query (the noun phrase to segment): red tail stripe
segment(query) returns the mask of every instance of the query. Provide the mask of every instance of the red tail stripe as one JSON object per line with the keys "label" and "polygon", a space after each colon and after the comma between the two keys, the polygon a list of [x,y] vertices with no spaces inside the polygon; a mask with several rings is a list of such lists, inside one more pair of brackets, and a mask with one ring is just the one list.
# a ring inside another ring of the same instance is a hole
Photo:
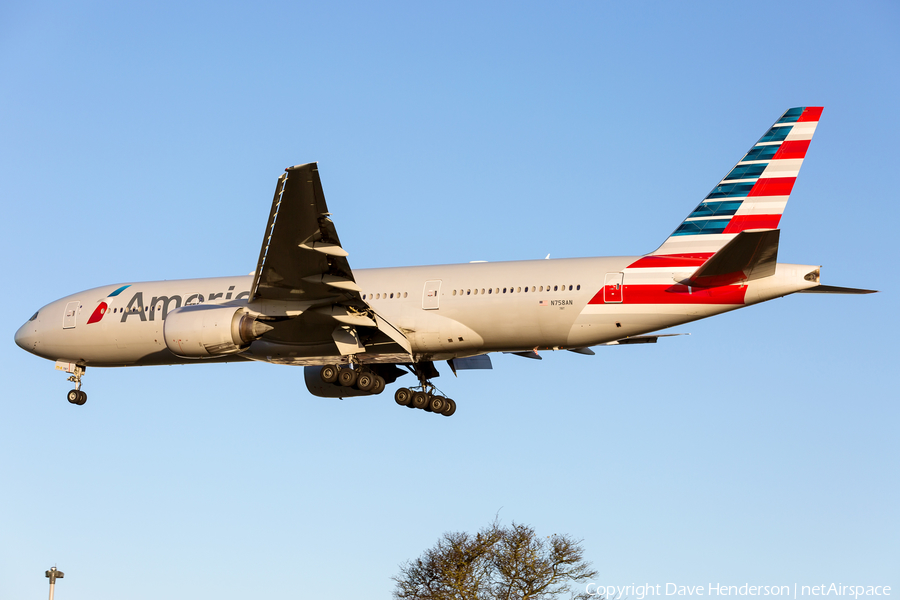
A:
{"label": "red tail stripe", "polygon": [[784,177],[782,178],[760,178],[747,195],[750,197],[759,196],[779,196],[790,195],[793,186],[797,177]]}
{"label": "red tail stripe", "polygon": [[815,122],[819,121],[824,107],[806,107],[806,108],[796,122]]}
{"label": "red tail stripe", "polygon": [[805,158],[806,153],[808,150],[811,140],[802,140],[798,141],[784,141],[781,145],[779,149],[773,157],[773,160],[784,159],[800,159]]}
{"label": "red tail stripe", "polygon": [[736,215],[731,220],[723,232],[723,234],[738,233],[747,229],[774,229],[778,227],[781,215]]}

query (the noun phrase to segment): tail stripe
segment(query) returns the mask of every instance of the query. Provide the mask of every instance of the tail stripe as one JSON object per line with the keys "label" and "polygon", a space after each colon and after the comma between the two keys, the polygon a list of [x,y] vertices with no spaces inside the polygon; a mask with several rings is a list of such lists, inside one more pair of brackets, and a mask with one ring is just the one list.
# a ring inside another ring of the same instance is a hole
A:
{"label": "tail stripe", "polygon": [[776,228],[788,200],[822,111],[822,107],[800,107],[787,110],[779,119],[726,175],[673,233],[663,245],[651,254],[664,255],[717,251],[736,234],[746,229],[761,228]]}
{"label": "tail stripe", "polygon": [[803,111],[797,122],[818,122],[820,118],[823,111],[823,107],[806,107]]}
{"label": "tail stripe", "polygon": [[780,214],[770,215],[761,215],[736,215],[722,232],[727,234],[736,233],[749,229],[777,229],[781,216]]}
{"label": "tail stripe", "polygon": [[801,141],[787,141],[783,142],[778,150],[772,158],[777,159],[804,159],[810,143],[810,140],[803,140]]}

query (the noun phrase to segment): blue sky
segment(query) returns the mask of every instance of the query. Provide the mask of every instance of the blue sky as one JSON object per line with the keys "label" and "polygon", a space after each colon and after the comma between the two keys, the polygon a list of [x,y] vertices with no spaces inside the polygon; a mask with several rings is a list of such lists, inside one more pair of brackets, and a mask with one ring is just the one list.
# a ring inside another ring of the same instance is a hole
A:
{"label": "blue sky", "polygon": [[[582,539],[605,584],[891,585],[900,594],[897,365],[896,194],[900,44],[900,8],[894,2],[614,3],[610,2],[430,3],[151,3],[6,3],[0,9],[0,184],[5,215],[2,371],[5,375],[0,439],[0,598],[39,597],[47,592],[43,571],[55,563],[67,574],[57,590],[59,600],[119,598],[126,587],[133,598],[389,597],[397,568],[450,530],[476,530],[495,517],[529,523],[541,534],[566,533]],[[109,283],[239,274],[253,271],[276,179],[285,166],[317,160],[331,211],[353,268],[458,262],[645,253],[653,250],[786,108],[822,104],[825,111],[782,222],[780,261],[823,265],[824,283],[881,289],[874,297],[796,295],[680,328],[693,334],[648,346],[600,348],[594,357],[548,352],[541,363],[499,355],[491,372],[443,373],[437,384],[461,406],[452,420],[400,409],[389,398],[329,401],[308,394],[300,369],[260,364],[88,370],[84,408],[65,403],[66,376],[12,344],[14,331],[41,305],[75,291]]]}

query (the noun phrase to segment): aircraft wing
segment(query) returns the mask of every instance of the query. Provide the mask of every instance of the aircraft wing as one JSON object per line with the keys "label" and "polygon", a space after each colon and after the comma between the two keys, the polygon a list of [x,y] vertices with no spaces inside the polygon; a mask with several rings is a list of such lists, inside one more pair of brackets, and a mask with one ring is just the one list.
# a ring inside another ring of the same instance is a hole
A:
{"label": "aircraft wing", "polygon": [[[298,344],[308,346],[336,345],[342,355],[358,354],[363,362],[376,362],[376,355],[388,354],[402,362],[410,353],[409,343],[404,334],[381,317],[363,300],[327,207],[316,162],[287,168],[278,180],[253,282],[248,307],[272,323],[275,328],[263,336],[263,340],[277,344]],[[372,354],[370,361],[362,357],[363,353]]]}

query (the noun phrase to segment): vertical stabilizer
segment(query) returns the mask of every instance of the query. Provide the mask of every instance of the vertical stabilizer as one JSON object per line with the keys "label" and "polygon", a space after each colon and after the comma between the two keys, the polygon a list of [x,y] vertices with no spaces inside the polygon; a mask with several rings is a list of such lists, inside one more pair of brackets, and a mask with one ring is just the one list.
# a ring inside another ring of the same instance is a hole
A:
{"label": "vertical stabilizer", "polygon": [[777,228],[822,112],[823,107],[798,107],[787,110],[720,182],[671,235],[652,255],[692,255],[696,258],[707,257],[715,253],[742,231],[748,230]]}

